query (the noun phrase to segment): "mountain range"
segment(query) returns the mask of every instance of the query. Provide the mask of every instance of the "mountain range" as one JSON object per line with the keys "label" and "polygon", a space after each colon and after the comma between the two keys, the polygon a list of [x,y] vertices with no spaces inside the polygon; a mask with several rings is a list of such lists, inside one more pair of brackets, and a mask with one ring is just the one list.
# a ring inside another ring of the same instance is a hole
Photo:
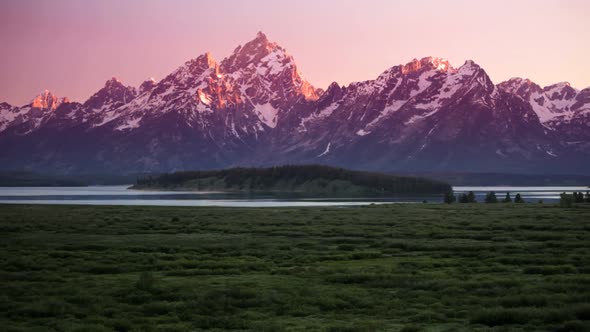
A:
{"label": "mountain range", "polygon": [[479,65],[470,60],[457,68],[442,58],[427,57],[387,69],[375,79],[342,86],[335,82],[324,90],[315,87],[303,78],[292,56],[260,31],[253,40],[236,48],[230,56],[217,63],[209,52],[188,61],[160,81],[148,79],[138,87],[127,86],[115,78],[108,80],[103,87],[83,103],[74,102],[46,91],[22,107],[0,102],[0,169],[58,173],[62,174],[155,172],[222,168],[234,166],[264,166],[286,164],[323,164],[358,169],[383,171],[553,173],[587,174],[590,166],[590,87],[579,91],[564,82],[542,87],[527,79],[515,78],[495,85]]}

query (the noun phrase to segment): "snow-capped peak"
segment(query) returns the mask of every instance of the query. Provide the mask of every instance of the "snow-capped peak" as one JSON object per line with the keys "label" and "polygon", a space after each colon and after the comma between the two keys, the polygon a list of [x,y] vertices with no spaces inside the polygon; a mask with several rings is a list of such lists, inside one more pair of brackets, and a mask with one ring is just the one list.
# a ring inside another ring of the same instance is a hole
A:
{"label": "snow-capped peak", "polygon": [[267,68],[269,65],[275,68],[275,71],[280,70],[280,65],[286,66],[290,65],[294,65],[294,60],[286,51],[286,50],[274,42],[269,41],[265,33],[259,32],[255,38],[242,46],[238,46],[230,56],[222,61],[221,66],[223,72],[230,73],[252,66],[257,67],[261,64],[266,64]]}
{"label": "snow-capped peak", "polygon": [[[206,52],[195,59],[189,61],[185,63],[185,67],[187,72],[191,74],[194,77],[199,76],[209,69],[213,69],[214,74],[219,74],[219,67],[217,63],[210,52]],[[184,69],[181,66],[180,70]]]}
{"label": "snow-capped peak", "polygon": [[450,70],[454,69],[448,60],[444,59],[445,58],[432,57],[428,57],[424,59],[421,60],[423,61],[425,60],[437,70],[443,71]]}
{"label": "snow-capped peak", "polygon": [[531,85],[535,83],[530,80],[531,79],[525,78],[517,77],[513,77],[508,80],[504,82],[500,83],[509,85],[513,87],[518,87],[524,85]]}
{"label": "snow-capped peak", "polygon": [[85,106],[96,111],[102,111],[115,106],[120,106],[129,102],[136,97],[137,91],[132,87],[123,85],[120,80],[114,77],[107,81],[106,80],[104,87],[98,91],[85,102],[84,105]]}
{"label": "snow-capped peak", "polygon": [[220,70],[218,64],[212,57],[211,53],[207,52],[194,59],[188,61],[158,83],[158,89],[163,89],[165,90],[170,88],[175,89],[183,86],[186,87],[193,87],[199,84],[205,77],[214,76],[220,76]]}
{"label": "snow-capped peak", "polygon": [[196,60],[195,60],[197,64],[208,68],[213,68],[218,65],[217,64],[212,55],[209,51],[197,57]]}
{"label": "snow-capped peak", "polygon": [[139,94],[142,94],[146,92],[146,91],[150,91],[155,87],[157,83],[155,79],[152,77],[150,77],[142,83],[139,87]]}
{"label": "snow-capped peak", "polygon": [[474,60],[470,59],[466,60],[462,66],[462,67],[473,68],[477,68],[477,69],[481,68]]}
{"label": "snow-capped peak", "polygon": [[541,93],[542,90],[540,86],[530,80],[531,79],[516,77],[514,77],[497,85],[499,86],[497,87],[506,92],[517,95],[524,99],[528,99],[532,93]]}
{"label": "snow-capped peak", "polygon": [[561,82],[555,83],[544,88],[562,88],[571,87],[571,84],[569,82],[565,81]]}
{"label": "snow-capped peak", "polygon": [[256,35],[256,39],[254,40],[264,40],[268,41],[267,35],[262,32],[263,31],[258,31]]}
{"label": "snow-capped peak", "polygon": [[428,56],[430,57],[425,57],[419,60],[415,59],[402,66],[402,73],[404,74],[426,70],[435,70],[442,71],[453,70],[453,68],[449,62],[445,59],[436,57]]}
{"label": "snow-capped peak", "polygon": [[50,92],[47,88],[44,92],[34,98],[31,103],[31,107],[33,108],[48,109],[55,110],[59,105],[59,101],[57,97]]}
{"label": "snow-capped peak", "polygon": [[104,87],[109,89],[116,88],[123,86],[124,86],[122,82],[117,78],[116,77],[112,77],[111,79],[106,81]]}
{"label": "snow-capped peak", "polygon": [[[579,91],[571,86],[569,82],[560,82],[547,86],[542,89],[551,96],[555,95],[555,97],[561,99],[565,98],[569,99],[574,97]],[[556,98],[551,98],[554,99]]]}
{"label": "snow-capped peak", "polygon": [[528,79],[516,78],[512,78],[497,85],[499,89],[518,96],[529,103],[541,122],[545,124],[560,118],[566,121],[576,113],[573,109],[573,105],[577,102],[576,98],[579,92],[575,89],[567,82],[556,83],[542,88],[537,84]]}

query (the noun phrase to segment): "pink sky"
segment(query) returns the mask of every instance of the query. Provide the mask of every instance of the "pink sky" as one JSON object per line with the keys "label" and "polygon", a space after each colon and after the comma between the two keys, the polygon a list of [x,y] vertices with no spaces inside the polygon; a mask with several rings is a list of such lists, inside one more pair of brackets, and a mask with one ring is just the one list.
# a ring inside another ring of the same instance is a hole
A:
{"label": "pink sky", "polygon": [[345,85],[355,81],[372,79],[389,67],[426,56],[446,57],[457,68],[467,59],[473,59],[485,69],[495,83],[517,76],[529,78],[542,86],[566,80],[579,90],[590,85],[590,0],[545,1],[541,0],[448,1],[342,0],[299,0],[295,1],[255,0],[176,1],[120,0],[85,1],[79,0],[1,0],[0,8],[0,100],[19,105],[25,104],[45,88],[61,97],[66,96],[75,101],[83,101],[103,86],[105,81],[115,75],[125,84],[137,86],[149,76],[159,80],[186,61],[210,50],[218,62],[230,54],[235,47],[254,38],[259,29],[292,53],[304,76],[317,87],[326,88],[333,80]]}

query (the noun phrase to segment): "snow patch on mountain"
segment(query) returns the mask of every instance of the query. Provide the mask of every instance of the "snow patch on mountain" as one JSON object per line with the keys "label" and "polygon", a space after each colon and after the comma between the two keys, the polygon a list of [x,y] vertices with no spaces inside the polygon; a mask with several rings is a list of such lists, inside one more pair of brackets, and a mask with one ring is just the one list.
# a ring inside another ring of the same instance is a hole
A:
{"label": "snow patch on mountain", "polygon": [[419,121],[429,117],[438,112],[438,109],[435,109],[427,113],[418,115],[414,115],[408,120],[403,124],[411,124]]}
{"label": "snow patch on mountain", "polygon": [[291,67],[292,63],[290,62],[286,53],[280,50],[276,50],[261,59],[261,65],[257,68],[257,72],[262,75],[275,75],[280,73],[284,70]]}
{"label": "snow patch on mountain", "polygon": [[432,85],[431,78],[439,73],[438,72],[437,70],[429,70],[431,71],[426,71],[422,73],[419,77],[417,87],[418,88],[411,91],[410,98],[411,98],[421,93],[426,90],[426,89]]}
{"label": "snow patch on mountain", "polygon": [[141,118],[134,118],[136,119],[131,119],[121,125],[116,127],[115,129],[121,131],[127,129],[132,129],[137,128],[139,127],[139,123],[141,120]]}
{"label": "snow patch on mountain", "polygon": [[0,109],[0,132],[4,130],[10,126],[17,118],[22,117],[23,113],[24,113],[24,109],[20,108],[13,108],[9,106]]}
{"label": "snow patch on mountain", "polygon": [[98,122],[92,125],[94,127],[99,127],[104,125],[112,121],[117,118],[119,114],[116,113],[115,110],[112,110],[105,114],[105,116]]}
{"label": "snow patch on mountain", "polygon": [[365,129],[361,129],[357,131],[356,134],[358,136],[365,136],[369,134],[370,134],[370,132],[363,130]]}
{"label": "snow patch on mountain", "polygon": [[13,121],[20,115],[21,115],[22,109],[16,108],[14,108],[7,104],[1,106],[0,109],[0,130],[3,130],[9,123]]}
{"label": "snow patch on mountain", "polygon": [[255,110],[256,114],[261,121],[271,128],[275,128],[277,124],[278,110],[269,103],[260,105],[255,105]]}
{"label": "snow patch on mountain", "polygon": [[379,115],[365,126],[365,131],[368,127],[369,128],[377,123],[382,119],[399,110],[407,103],[407,100],[395,100],[389,104],[381,111]]}
{"label": "snow patch on mountain", "polygon": [[306,125],[311,122],[324,119],[332,115],[332,113],[341,105],[337,102],[335,102],[320,110],[318,111],[320,112],[315,112],[310,115],[306,117],[301,119],[299,128],[298,129],[299,132],[304,132],[308,129],[306,129]]}
{"label": "snow patch on mountain", "polygon": [[321,157],[329,153],[330,152],[331,142],[329,142],[326,147],[326,149],[322,153],[317,156],[317,157]]}

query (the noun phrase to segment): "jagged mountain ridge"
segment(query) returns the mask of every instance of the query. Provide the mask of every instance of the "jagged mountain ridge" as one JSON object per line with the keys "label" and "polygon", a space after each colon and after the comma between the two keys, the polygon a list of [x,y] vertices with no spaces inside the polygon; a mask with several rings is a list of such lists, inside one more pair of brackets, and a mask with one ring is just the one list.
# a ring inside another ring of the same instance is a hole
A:
{"label": "jagged mountain ridge", "polygon": [[[296,155],[302,160],[311,161],[319,159],[326,163],[343,164],[354,164],[366,169],[401,170],[430,170],[434,167],[439,170],[477,170],[518,161],[512,169],[517,170],[529,159],[547,159],[557,148],[538,120],[538,116],[522,99],[501,90],[493,84],[483,69],[470,60],[456,70],[445,60],[429,57],[391,68],[379,76],[376,80],[356,83],[344,88],[333,84],[319,101],[323,104],[301,121],[296,131],[300,135],[280,136],[287,139],[273,155],[287,154],[286,161]],[[280,150],[287,145],[287,150]]]}
{"label": "jagged mountain ridge", "polygon": [[2,168],[66,173],[103,171],[114,172],[162,171],[218,168],[240,165],[270,165],[288,163],[321,163],[356,168],[380,170],[555,172],[584,172],[590,159],[590,88],[579,91],[564,83],[543,88],[526,79],[514,79],[495,85],[482,68],[471,60],[456,69],[445,59],[428,57],[390,68],[373,80],[353,83],[346,87],[333,83],[324,91],[314,87],[302,77],[292,56],[262,33],[258,33],[255,39],[240,47],[218,64],[208,52],[187,62],[159,82],[149,78],[137,88],[126,86],[114,78],[106,82],[104,87],[82,104],[59,99],[47,91],[22,108],[0,103],[0,143]]}

